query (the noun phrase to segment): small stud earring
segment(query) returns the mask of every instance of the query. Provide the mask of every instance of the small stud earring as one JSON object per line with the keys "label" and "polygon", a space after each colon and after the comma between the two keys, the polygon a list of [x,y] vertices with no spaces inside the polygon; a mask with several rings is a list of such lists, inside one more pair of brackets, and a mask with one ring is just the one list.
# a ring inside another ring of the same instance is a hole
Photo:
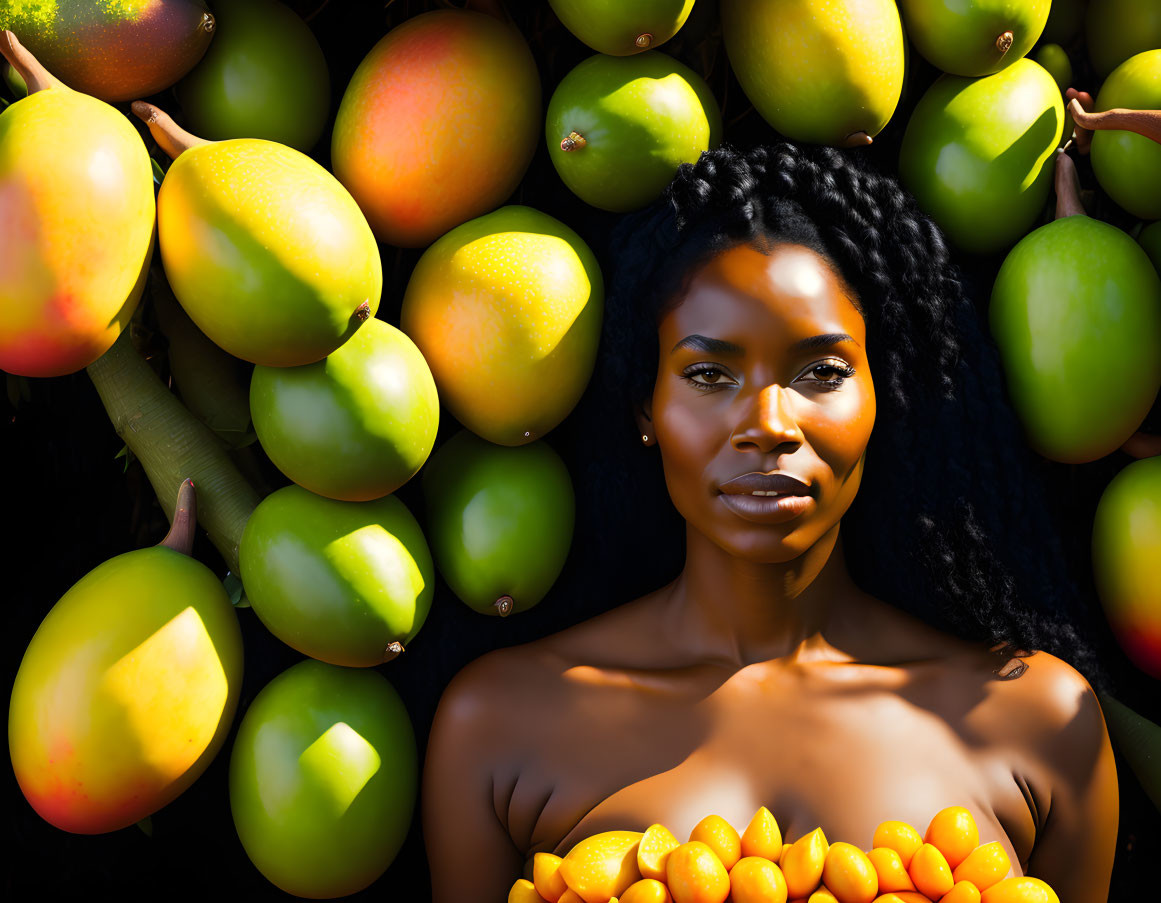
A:
{"label": "small stud earring", "polygon": [[641,438],[642,438],[643,443],[647,443],[648,439],[648,435],[643,434]]}

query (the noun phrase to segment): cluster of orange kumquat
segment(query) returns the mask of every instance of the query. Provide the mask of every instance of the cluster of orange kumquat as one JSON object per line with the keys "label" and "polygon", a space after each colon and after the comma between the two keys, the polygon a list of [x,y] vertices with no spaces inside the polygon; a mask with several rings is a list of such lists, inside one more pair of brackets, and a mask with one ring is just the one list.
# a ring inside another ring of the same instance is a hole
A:
{"label": "cluster of orange kumquat", "polygon": [[761,807],[741,836],[723,817],[710,815],[700,821],[683,844],[662,824],[653,824],[645,832],[609,831],[582,840],[563,858],[547,853],[535,854],[532,880],[521,878],[510,888],[509,903],[796,903],[1060,903],[1056,893],[1041,879],[1009,876],[1010,860],[999,841],[980,845],[977,824],[968,809],[954,805],[938,812],[922,837],[911,824],[888,820],[877,826],[869,852],[846,842],[829,843],[820,827],[790,843],[784,843],[779,826],[768,808]]}

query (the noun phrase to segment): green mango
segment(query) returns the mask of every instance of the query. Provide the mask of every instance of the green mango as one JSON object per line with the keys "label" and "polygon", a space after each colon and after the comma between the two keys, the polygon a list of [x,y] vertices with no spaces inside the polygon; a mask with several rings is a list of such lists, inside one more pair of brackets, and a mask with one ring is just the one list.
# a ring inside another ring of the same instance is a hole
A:
{"label": "green mango", "polygon": [[1102,694],[1099,698],[1109,734],[1115,749],[1127,762],[1154,806],[1161,811],[1161,726],[1145,718],[1108,694]]}
{"label": "green mango", "polygon": [[314,899],[340,897],[362,890],[382,875],[400,850],[410,827],[418,794],[419,764],[413,727],[400,696],[386,679],[374,671],[345,669],[315,661],[304,661],[282,672],[261,690],[243,717],[233,746],[229,771],[229,798],[234,824],[246,854],[263,875],[286,893]]}
{"label": "green mango", "polygon": [[1118,472],[1103,492],[1094,516],[1092,543],[1094,581],[1111,630],[1129,659],[1152,678],[1161,680],[1161,582],[1158,578],[1158,564],[1161,560],[1161,455],[1131,462]]}
{"label": "green mango", "polygon": [[918,51],[932,64],[947,73],[971,77],[983,76],[999,71],[1025,56],[1040,37],[1049,16],[1050,0],[906,0],[899,0],[908,35]]}
{"label": "green mango", "polygon": [[111,103],[146,97],[167,89],[188,72],[204,55],[215,33],[215,20],[203,0],[7,0],[0,0],[0,30],[11,30],[48,70],[72,89]]}
{"label": "green mango", "polygon": [[[1131,131],[1099,129],[1092,134],[1091,161],[1094,173],[1101,186],[1117,204],[1138,218],[1149,220],[1161,219],[1161,144]],[[1120,64],[1105,80],[1096,99],[1095,110],[1100,111],[1116,108],[1147,110],[1161,109],[1161,48],[1137,54]]]}
{"label": "green mango", "polygon": [[618,56],[625,56],[656,48],[673,37],[686,21],[694,4],[694,0],[618,0],[549,0],[549,4],[566,28],[587,45],[600,53]]}
{"label": "green mango", "polygon": [[263,138],[305,151],[312,149],[322,135],[330,108],[330,80],[325,55],[309,27],[292,9],[273,0],[230,0],[213,5],[218,18],[218,33],[204,58],[174,89],[185,112],[187,129],[209,139]]}
{"label": "green mango", "polygon": [[891,119],[901,95],[904,64],[904,39],[898,8],[889,0],[869,0],[856,4],[834,0],[785,0],[776,4],[760,0],[721,0],[722,34],[732,68],[749,100],[768,123],[791,140],[841,146],[860,131],[873,139]]}
{"label": "green mango", "polygon": [[956,246],[973,253],[993,253],[1010,247],[1030,228],[1044,207],[1052,181],[1052,156],[1062,136],[1064,109],[1061,93],[1047,70],[1025,57],[995,74],[974,80],[945,74],[934,82],[918,103],[909,121],[900,152],[900,173],[905,186]]}
{"label": "green mango", "polygon": [[[1161,281],[1144,252],[1129,236],[1113,226],[1082,215],[1060,218],[1033,231],[1015,246],[1004,261],[994,283],[989,314],[991,332],[999,348],[1013,406],[1022,419],[1030,446],[1046,458],[1070,464],[1094,461],[1117,449],[1138,429],[1161,387]],[[1132,365],[1131,376],[1126,378],[1126,364]]]}
{"label": "green mango", "polygon": [[565,76],[551,98],[547,111],[546,134],[550,158],[567,187],[585,202],[607,211],[626,212],[643,207],[659,197],[683,162],[695,162],[703,151],[717,145],[721,132],[720,110],[707,83],[693,71],[665,54],[649,52],[626,58],[599,54],[586,59]]}
{"label": "green mango", "polygon": [[439,401],[434,378],[421,352],[406,334],[384,321],[371,318],[354,335],[322,361],[298,367],[255,367],[250,386],[250,411],[258,438],[273,463],[290,479],[316,494],[347,501],[368,501],[393,492],[417,474],[434,446],[439,420]]}
{"label": "green mango", "polygon": [[511,447],[494,445],[463,429],[437,450],[423,472],[422,483],[426,504],[428,529],[439,570],[455,594],[475,611],[493,615],[524,611],[536,605],[556,581],[568,555],[574,529],[575,498],[568,470],[554,450],[542,441]]}
{"label": "green mango", "polygon": [[1161,4],[1153,0],[1090,0],[1085,20],[1085,37],[1090,59],[1098,76],[1103,79],[1126,60],[1141,52],[1161,47]]}
{"label": "green mango", "polygon": [[1034,60],[1048,71],[1062,92],[1072,85],[1073,73],[1071,63],[1067,54],[1059,44],[1043,44],[1036,52]]}
{"label": "green mango", "polygon": [[1161,273],[1161,220],[1145,227],[1138,236],[1138,242],[1145,251],[1153,263],[1155,268]]}
{"label": "green mango", "polygon": [[429,612],[434,590],[434,569],[430,552],[420,527],[403,503],[393,496],[366,502],[346,502],[320,497],[294,484],[275,491],[260,503],[247,522],[238,551],[244,586],[253,610],[272,633],[293,648],[321,661],[352,667],[369,667],[391,660],[417,634]]}

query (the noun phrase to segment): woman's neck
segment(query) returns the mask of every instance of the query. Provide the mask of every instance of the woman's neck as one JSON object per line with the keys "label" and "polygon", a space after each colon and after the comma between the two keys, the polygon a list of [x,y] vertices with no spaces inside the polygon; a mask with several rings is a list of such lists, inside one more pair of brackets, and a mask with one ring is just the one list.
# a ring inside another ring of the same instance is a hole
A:
{"label": "woman's neck", "polygon": [[848,574],[839,533],[839,523],[802,554],[785,563],[764,564],[749,562],[733,556],[688,526],[685,567],[666,589],[665,615],[662,630],[669,642],[693,654],[700,660],[728,663],[739,667],[779,658],[795,663],[814,660],[851,661],[852,656],[833,645],[841,623],[849,629],[852,603],[863,595]]}

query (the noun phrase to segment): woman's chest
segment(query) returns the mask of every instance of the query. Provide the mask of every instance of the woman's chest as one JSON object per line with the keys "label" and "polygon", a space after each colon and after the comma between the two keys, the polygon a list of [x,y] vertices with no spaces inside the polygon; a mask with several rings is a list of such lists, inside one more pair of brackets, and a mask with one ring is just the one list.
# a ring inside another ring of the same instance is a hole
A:
{"label": "woman's chest", "polygon": [[974,813],[982,842],[1000,840],[1020,875],[1035,840],[1035,825],[1027,802],[1001,751],[981,742],[968,711],[955,720],[899,693],[867,688],[818,690],[744,686],[724,686],[696,701],[646,699],[636,706],[624,699],[610,700],[603,719],[588,717],[576,723],[563,718],[543,756],[521,772],[510,801],[510,829],[526,830],[528,857],[540,850],[563,855],[586,836],[613,829],[642,830],[658,821],[684,841],[696,823],[709,814],[720,815],[742,832],[760,805],[771,809],[786,840],[793,840],[820,826],[830,841],[843,840],[869,850],[874,829],[888,818],[908,822],[923,834],[932,816],[945,806],[962,805]]}

